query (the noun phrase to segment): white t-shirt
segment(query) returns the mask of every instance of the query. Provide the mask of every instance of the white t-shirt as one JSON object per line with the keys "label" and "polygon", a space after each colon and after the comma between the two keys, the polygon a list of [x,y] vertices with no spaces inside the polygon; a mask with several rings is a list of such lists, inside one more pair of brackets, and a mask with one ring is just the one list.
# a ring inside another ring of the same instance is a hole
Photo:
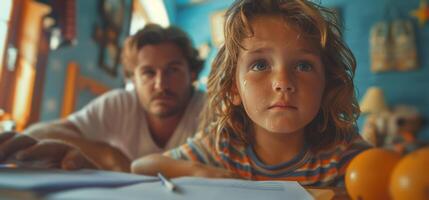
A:
{"label": "white t-shirt", "polygon": [[144,109],[141,106],[138,100],[137,94],[135,90],[129,91],[121,89],[115,89],[104,94],[88,104],[82,109],[70,115],[67,119],[78,127],[83,137],[93,140],[105,142],[119,149],[132,160],[151,153],[157,153],[165,151],[185,143],[187,138],[192,136],[196,133],[198,126],[198,117],[202,110],[205,99],[205,94],[199,91],[195,91],[178,126],[164,148],[160,148],[154,141],[149,131]]}

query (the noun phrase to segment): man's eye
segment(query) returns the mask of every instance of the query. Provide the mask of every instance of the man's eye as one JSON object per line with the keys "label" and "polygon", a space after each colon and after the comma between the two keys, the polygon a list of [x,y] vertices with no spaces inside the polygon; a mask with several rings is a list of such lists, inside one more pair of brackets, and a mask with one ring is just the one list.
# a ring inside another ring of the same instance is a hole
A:
{"label": "man's eye", "polygon": [[142,70],[142,75],[145,76],[151,76],[155,75],[155,72],[151,70],[144,70],[143,72]]}
{"label": "man's eye", "polygon": [[268,67],[268,63],[264,60],[260,60],[251,65],[251,70],[256,71],[262,71],[267,69]]}
{"label": "man's eye", "polygon": [[311,63],[307,62],[299,62],[296,67],[296,70],[299,71],[307,72],[312,70],[313,69],[313,65]]}

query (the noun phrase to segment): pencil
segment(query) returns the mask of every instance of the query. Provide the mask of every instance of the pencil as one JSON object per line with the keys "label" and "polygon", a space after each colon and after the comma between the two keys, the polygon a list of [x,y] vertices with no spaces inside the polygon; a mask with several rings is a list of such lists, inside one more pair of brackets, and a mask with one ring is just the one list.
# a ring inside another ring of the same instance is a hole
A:
{"label": "pencil", "polygon": [[171,181],[164,176],[163,177],[162,173],[158,173],[158,176],[161,181],[162,184],[170,191],[174,191],[176,187]]}

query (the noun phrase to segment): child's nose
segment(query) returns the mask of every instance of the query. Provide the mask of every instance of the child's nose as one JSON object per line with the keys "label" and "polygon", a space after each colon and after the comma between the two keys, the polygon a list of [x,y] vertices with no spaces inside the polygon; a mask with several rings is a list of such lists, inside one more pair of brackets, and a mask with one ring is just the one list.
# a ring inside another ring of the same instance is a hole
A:
{"label": "child's nose", "polygon": [[272,85],[272,87],[275,92],[294,93],[296,90],[295,84],[292,82],[294,82],[288,73],[280,72],[281,73],[277,73],[277,74],[273,80]]}

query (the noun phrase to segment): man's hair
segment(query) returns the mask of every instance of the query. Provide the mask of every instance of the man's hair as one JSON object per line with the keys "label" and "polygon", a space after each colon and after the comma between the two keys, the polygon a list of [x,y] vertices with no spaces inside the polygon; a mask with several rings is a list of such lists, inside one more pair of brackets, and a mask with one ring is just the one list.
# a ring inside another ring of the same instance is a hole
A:
{"label": "man's hair", "polygon": [[322,148],[333,143],[337,139],[356,131],[355,127],[360,111],[355,94],[353,79],[356,66],[356,61],[351,51],[342,40],[341,31],[335,13],[314,3],[304,0],[236,0],[226,13],[224,26],[225,42],[220,49],[213,63],[207,86],[208,100],[201,127],[203,132],[219,139],[221,134],[227,134],[224,136],[236,138],[243,143],[249,143],[252,122],[245,112],[243,105],[237,106],[233,105],[233,90],[238,57],[240,50],[244,49],[241,44],[244,39],[254,35],[251,23],[256,16],[281,16],[285,23],[301,32],[301,36],[315,45],[319,49],[321,58],[325,69],[326,85],[322,100],[320,109],[317,115],[305,128],[305,140],[313,149]]}
{"label": "man's hair", "polygon": [[133,75],[133,71],[137,63],[138,51],[146,45],[155,45],[163,43],[171,43],[177,45],[181,50],[184,56],[189,63],[190,71],[194,72],[198,75],[201,70],[204,61],[200,59],[198,55],[198,51],[193,47],[191,40],[185,32],[178,28],[173,26],[168,27],[164,28],[159,25],[155,24],[148,24],[132,36],[128,37],[125,41],[123,49],[121,58],[125,77],[129,78]]}

